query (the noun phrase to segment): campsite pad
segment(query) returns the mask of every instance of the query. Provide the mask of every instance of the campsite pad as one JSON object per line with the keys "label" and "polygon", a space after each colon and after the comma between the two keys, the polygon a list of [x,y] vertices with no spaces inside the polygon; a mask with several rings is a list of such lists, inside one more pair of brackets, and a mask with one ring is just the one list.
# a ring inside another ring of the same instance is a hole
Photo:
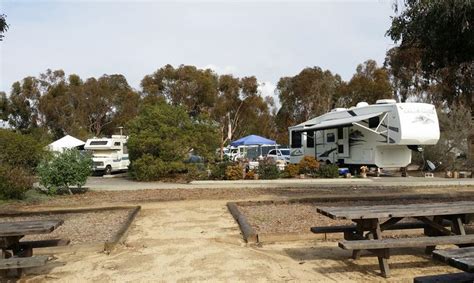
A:
{"label": "campsite pad", "polygon": [[287,203],[283,202],[267,203],[251,202],[237,203],[238,208],[245,217],[250,225],[257,234],[268,233],[282,234],[287,233],[306,233],[311,234],[310,227],[319,226],[351,225],[352,221],[346,220],[334,220],[320,214],[315,210],[319,206],[333,206],[338,207],[356,205],[372,205],[395,204],[420,203],[443,201],[459,201],[474,200],[474,197],[464,197],[462,198],[436,199],[423,199],[403,200],[399,199],[362,201],[315,202],[293,202]]}
{"label": "campsite pad", "polygon": [[42,214],[23,216],[16,216],[12,217],[0,216],[0,222],[5,222],[48,219],[59,219],[64,220],[64,223],[51,233],[47,234],[33,235],[24,237],[24,240],[35,240],[56,239],[60,238],[65,239],[70,239],[70,245],[93,243],[101,243],[113,241],[119,232],[122,226],[126,224],[131,209],[117,209],[113,210],[104,210],[92,212],[80,212],[53,214]]}

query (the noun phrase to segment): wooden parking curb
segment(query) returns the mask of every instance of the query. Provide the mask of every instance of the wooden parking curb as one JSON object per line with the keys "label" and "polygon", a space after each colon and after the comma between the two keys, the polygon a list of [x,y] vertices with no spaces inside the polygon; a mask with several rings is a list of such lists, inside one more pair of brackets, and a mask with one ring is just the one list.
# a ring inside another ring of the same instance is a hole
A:
{"label": "wooden parking curb", "polygon": [[104,247],[104,252],[109,253],[115,248],[117,244],[122,243],[124,242],[127,235],[130,227],[139,211],[141,210],[141,206],[136,206],[130,211],[124,224],[122,225],[112,241],[110,242],[105,242]]}
{"label": "wooden parking curb", "polygon": [[242,232],[244,240],[248,243],[258,243],[258,236],[256,232],[248,222],[247,218],[242,214],[238,208],[236,203],[232,202],[228,202],[227,206],[230,212],[234,218],[238,223]]}

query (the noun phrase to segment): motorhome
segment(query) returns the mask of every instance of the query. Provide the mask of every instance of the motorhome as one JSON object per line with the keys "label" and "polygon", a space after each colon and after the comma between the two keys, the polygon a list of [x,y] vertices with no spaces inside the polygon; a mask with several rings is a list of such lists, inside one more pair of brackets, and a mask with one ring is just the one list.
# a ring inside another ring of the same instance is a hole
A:
{"label": "motorhome", "polygon": [[305,156],[313,156],[321,162],[336,164],[340,166],[348,167],[353,171],[363,165],[382,168],[404,167],[411,163],[412,150],[421,150],[419,146],[436,144],[439,139],[440,133],[438,119],[434,105],[422,103],[396,103],[394,99],[379,100],[373,105],[362,102],[351,108],[337,108],[323,115],[289,128],[289,136],[291,149],[290,158],[290,163],[297,163]]}
{"label": "motorhome", "polygon": [[93,165],[92,170],[96,172],[102,172],[107,175],[113,172],[129,170],[128,169],[130,162],[127,147],[127,141],[128,137],[121,135],[113,135],[109,138],[96,138],[88,139],[84,147],[85,150],[90,150],[92,153]]}

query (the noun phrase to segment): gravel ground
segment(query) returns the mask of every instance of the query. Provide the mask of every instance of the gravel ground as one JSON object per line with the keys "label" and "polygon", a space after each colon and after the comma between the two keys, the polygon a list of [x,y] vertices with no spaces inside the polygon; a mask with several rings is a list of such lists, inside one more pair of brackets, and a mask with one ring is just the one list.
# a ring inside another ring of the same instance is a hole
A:
{"label": "gravel ground", "polygon": [[25,236],[23,240],[28,240],[63,239],[70,239],[72,245],[84,243],[103,243],[107,241],[111,241],[126,220],[130,210],[126,209],[121,210],[113,210],[96,212],[76,213],[70,213],[51,215],[43,215],[12,217],[0,217],[0,222],[24,221],[29,220],[56,219],[64,220],[64,223],[51,233]]}
{"label": "gravel ground", "polygon": [[[317,203],[297,203],[275,204],[263,204],[255,203],[255,205],[240,205],[239,210],[245,215],[251,226],[255,229],[257,233],[287,233],[291,232],[310,233],[309,228],[316,226],[331,226],[352,224],[352,221],[346,220],[334,220],[318,213],[316,209],[318,206],[335,207],[358,205],[372,205],[395,204],[421,203],[432,202],[436,202],[436,200],[430,199],[407,200],[374,201],[339,202]],[[470,198],[457,199],[453,198],[448,201],[461,201],[474,200],[474,196]],[[442,202],[447,200],[438,200]]]}

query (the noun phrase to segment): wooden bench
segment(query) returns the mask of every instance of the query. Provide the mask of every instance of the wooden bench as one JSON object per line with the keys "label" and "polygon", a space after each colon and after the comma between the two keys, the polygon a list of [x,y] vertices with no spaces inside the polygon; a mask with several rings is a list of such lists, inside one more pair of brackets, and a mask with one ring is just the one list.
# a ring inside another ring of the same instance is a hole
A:
{"label": "wooden bench", "polygon": [[439,275],[423,276],[414,278],[414,283],[443,283],[447,282],[466,283],[470,283],[474,282],[474,274],[462,272],[460,273],[443,274]]}
{"label": "wooden bench", "polygon": [[464,248],[441,250],[436,250],[433,254],[433,258],[446,263],[453,267],[457,268],[466,272],[474,273],[474,247],[462,247]]}
{"label": "wooden bench", "polygon": [[22,248],[28,248],[26,247],[35,248],[41,248],[50,247],[61,246],[65,246],[69,245],[70,241],[69,239],[50,239],[48,240],[25,241],[20,241],[18,245]]}
{"label": "wooden bench", "polygon": [[31,257],[15,257],[4,259],[0,259],[0,270],[7,269],[20,269],[24,268],[41,266],[45,265],[48,259],[48,256],[35,256]]}
{"label": "wooden bench", "polygon": [[474,235],[456,235],[452,236],[423,237],[411,238],[388,239],[366,240],[359,240],[339,241],[339,247],[348,250],[372,250],[392,248],[419,247],[423,247],[441,245],[446,245],[451,244],[455,245],[464,244],[470,244],[474,243]]}
{"label": "wooden bench", "polygon": [[[310,231],[317,234],[326,233],[349,233],[357,231],[357,225],[339,225],[337,226],[332,226],[310,227]],[[391,226],[384,230],[398,230],[419,229],[424,229],[430,226],[422,222],[401,222],[403,223],[398,223]],[[452,222],[445,220],[440,224],[445,227],[449,227]]]}

